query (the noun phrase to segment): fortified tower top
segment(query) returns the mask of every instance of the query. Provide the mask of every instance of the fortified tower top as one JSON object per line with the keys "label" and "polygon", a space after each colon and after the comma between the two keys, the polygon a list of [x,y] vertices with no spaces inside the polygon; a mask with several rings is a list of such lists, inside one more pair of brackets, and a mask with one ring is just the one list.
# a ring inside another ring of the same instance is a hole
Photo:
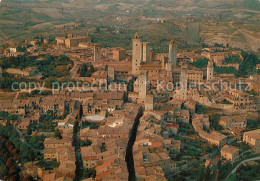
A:
{"label": "fortified tower top", "polygon": [[135,33],[134,37],[132,38],[135,39],[140,39],[139,35],[137,34],[139,33]]}
{"label": "fortified tower top", "polygon": [[170,43],[171,45],[175,44],[176,41],[173,39],[171,39]]}

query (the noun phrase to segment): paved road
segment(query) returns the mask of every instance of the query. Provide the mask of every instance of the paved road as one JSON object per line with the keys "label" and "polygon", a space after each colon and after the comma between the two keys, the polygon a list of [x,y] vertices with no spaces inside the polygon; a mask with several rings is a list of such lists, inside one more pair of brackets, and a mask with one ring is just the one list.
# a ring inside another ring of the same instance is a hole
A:
{"label": "paved road", "polygon": [[248,159],[247,159],[239,163],[232,171],[227,177],[227,178],[230,177],[231,173],[232,174],[243,164],[250,161],[260,160],[260,156],[256,157]]}

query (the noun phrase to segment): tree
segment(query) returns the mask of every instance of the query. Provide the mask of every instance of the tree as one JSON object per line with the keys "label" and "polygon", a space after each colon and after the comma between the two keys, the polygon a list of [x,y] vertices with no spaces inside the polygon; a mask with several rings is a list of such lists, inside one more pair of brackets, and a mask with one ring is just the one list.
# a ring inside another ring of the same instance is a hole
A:
{"label": "tree", "polygon": [[0,162],[0,178],[2,179],[7,175],[8,171],[7,167],[5,165],[1,160]]}
{"label": "tree", "polygon": [[26,143],[22,143],[24,144],[21,144],[20,149],[20,154],[22,163],[31,162],[29,161],[34,161],[35,159],[35,155],[32,149],[33,148],[30,148]]}
{"label": "tree", "polygon": [[223,129],[222,126],[219,125],[220,115],[218,114],[213,114],[212,116],[211,114],[209,121],[210,119],[210,124],[211,128],[217,131],[219,131]]}
{"label": "tree", "polygon": [[127,85],[127,89],[130,93],[131,92],[133,91],[134,83],[134,79],[133,79],[129,80],[129,81]]}
{"label": "tree", "polygon": [[88,64],[84,64],[80,67],[79,72],[80,77],[87,77],[88,68]]}
{"label": "tree", "polygon": [[5,111],[0,111],[0,118],[2,119],[6,119],[9,115],[9,113]]}
{"label": "tree", "polygon": [[59,129],[56,128],[54,132],[54,137],[60,139],[62,138],[61,134],[59,130]]}
{"label": "tree", "polygon": [[204,179],[205,175],[205,170],[204,172],[205,168],[204,166],[200,166],[199,176],[199,180],[202,181]]}
{"label": "tree", "polygon": [[186,108],[185,104],[183,103],[182,102],[181,109],[185,110]]}
{"label": "tree", "polygon": [[197,67],[201,69],[207,67],[209,59],[205,58],[201,59],[199,59],[191,63],[189,63],[193,66]]}
{"label": "tree", "polygon": [[91,168],[87,168],[89,169],[85,169],[83,172],[83,176],[82,179],[91,178],[95,178],[96,176],[96,170]]}
{"label": "tree", "polygon": [[80,140],[80,147],[81,147],[85,146],[85,142],[82,140]]}
{"label": "tree", "polygon": [[207,108],[199,103],[196,103],[195,109],[195,113],[199,114],[203,114],[207,113]]}
{"label": "tree", "polygon": [[88,137],[85,141],[85,145],[88,146],[90,146],[92,143],[90,139],[89,141]]}
{"label": "tree", "polygon": [[93,73],[95,70],[92,64],[91,64],[90,68],[90,72]]}
{"label": "tree", "polygon": [[206,180],[211,180],[211,178],[209,177],[211,177],[209,165],[206,169],[205,181]]}
{"label": "tree", "polygon": [[32,134],[32,130],[31,125],[30,123],[27,129],[27,134],[30,135]]}
{"label": "tree", "polygon": [[244,59],[240,65],[239,68],[239,72],[238,70],[239,75],[243,76],[247,76],[246,75],[254,73],[255,71],[256,64],[259,64],[260,63],[260,59],[258,59],[257,55],[256,55],[253,53],[248,54],[247,52],[242,52],[242,55]]}

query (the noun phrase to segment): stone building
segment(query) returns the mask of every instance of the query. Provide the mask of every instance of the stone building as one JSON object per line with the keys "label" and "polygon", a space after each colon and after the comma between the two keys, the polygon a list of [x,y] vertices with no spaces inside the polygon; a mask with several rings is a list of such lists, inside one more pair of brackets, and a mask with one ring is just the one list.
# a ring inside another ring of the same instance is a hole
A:
{"label": "stone building", "polygon": [[239,157],[239,149],[233,146],[225,145],[221,150],[221,156],[227,160],[233,163],[237,161],[238,161]]}
{"label": "stone building", "polygon": [[[194,83],[198,84],[203,83],[203,71],[193,70],[187,70],[187,80],[188,78],[187,82],[188,84],[193,83]],[[180,81],[181,70],[177,69],[173,70],[173,79],[174,83],[179,83]]]}
{"label": "stone building", "polygon": [[100,44],[95,44],[94,47],[94,62],[102,60],[101,59],[101,51],[100,53],[101,49]]}
{"label": "stone building", "polygon": [[[88,34],[85,36],[81,36],[70,34],[68,34],[68,38],[65,39],[65,45],[68,47],[78,47],[80,43],[85,42],[91,42],[91,38]],[[57,42],[58,44],[58,41],[56,38]]]}
{"label": "stone building", "polygon": [[258,130],[249,131],[244,133],[243,137],[243,141],[253,147],[253,148],[256,152],[260,152],[260,129],[256,129]]}
{"label": "stone building", "polygon": [[249,108],[253,106],[254,101],[252,97],[250,97],[249,93],[239,90],[232,90],[228,91],[228,94],[226,98],[228,101],[232,102],[233,106],[236,108],[240,109]]}
{"label": "stone building", "polygon": [[219,121],[219,125],[223,126],[224,128],[235,129],[233,128],[245,129],[247,125],[247,120],[246,118],[239,115],[234,115],[236,116],[221,116],[220,120]]}
{"label": "stone building", "polygon": [[125,49],[121,48],[117,48],[112,51],[113,53],[113,59],[119,61],[125,60],[126,58],[126,53]]}

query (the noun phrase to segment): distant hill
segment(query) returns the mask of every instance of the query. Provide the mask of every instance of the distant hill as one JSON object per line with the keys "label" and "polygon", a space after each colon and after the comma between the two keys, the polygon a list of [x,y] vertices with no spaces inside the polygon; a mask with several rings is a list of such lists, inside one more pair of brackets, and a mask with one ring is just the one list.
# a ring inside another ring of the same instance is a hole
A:
{"label": "distant hill", "polygon": [[[47,36],[52,35],[63,35],[70,32],[79,33],[84,33],[87,31],[97,36],[97,40],[106,39],[112,39],[114,31],[121,32],[110,42],[106,42],[105,45],[111,45],[126,42],[129,46],[129,40],[125,37],[131,37],[133,32],[137,31],[146,32],[147,39],[149,36],[153,44],[158,48],[162,47],[160,43],[163,38],[167,40],[173,37],[188,44],[198,44],[204,42],[209,44],[220,43],[228,43],[232,46],[250,50],[258,51],[260,47],[259,23],[260,11],[260,2],[257,0],[186,0],[184,1],[176,0],[81,0],[3,0],[0,4],[0,43],[13,42],[41,35]],[[96,27],[108,27],[109,32],[95,32]]]}

